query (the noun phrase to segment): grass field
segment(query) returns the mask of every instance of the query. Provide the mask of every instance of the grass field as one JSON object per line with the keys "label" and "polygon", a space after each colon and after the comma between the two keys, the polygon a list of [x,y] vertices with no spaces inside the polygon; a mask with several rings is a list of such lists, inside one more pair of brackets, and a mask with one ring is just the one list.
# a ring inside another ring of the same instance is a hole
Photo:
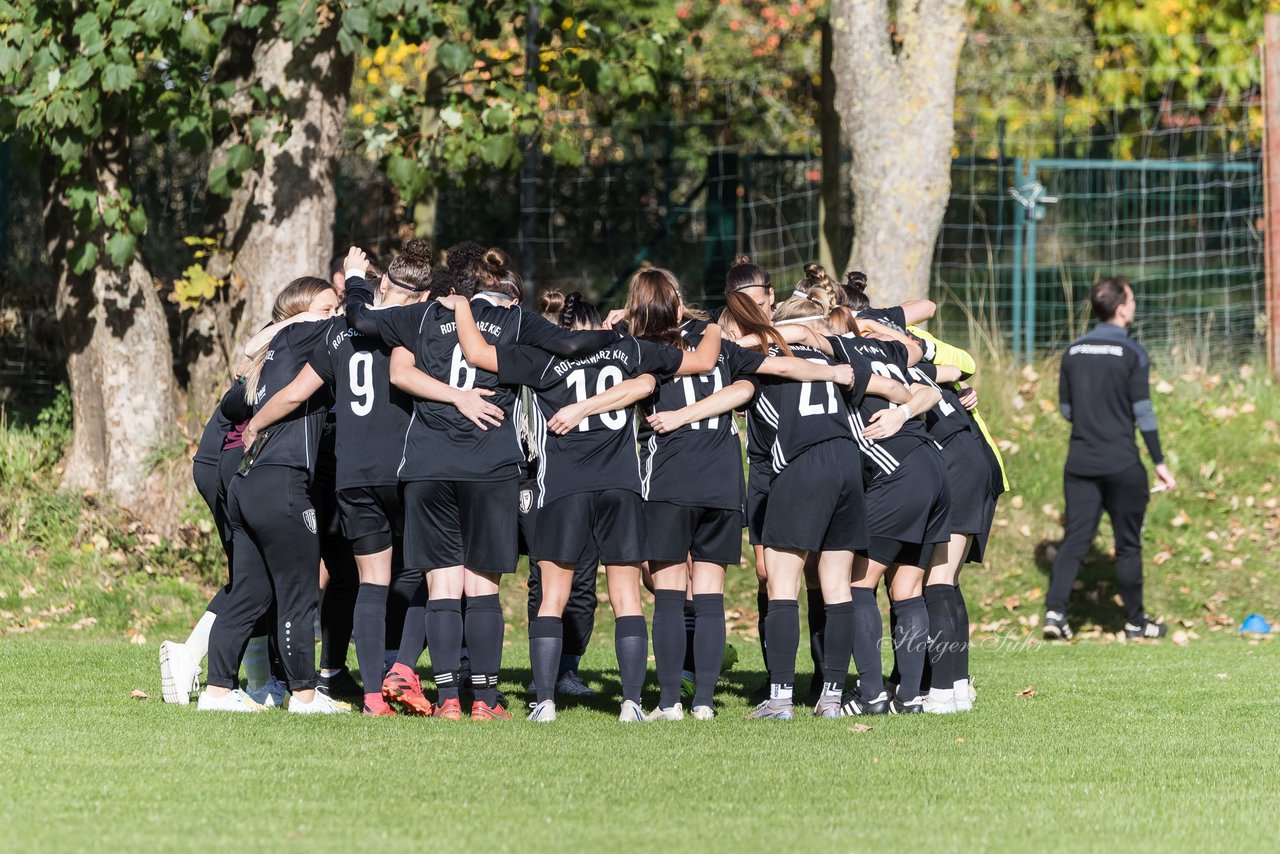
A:
{"label": "grass field", "polygon": [[[743,689],[758,680],[759,657],[753,642],[734,637],[744,660],[721,686],[717,721],[623,726],[614,719],[616,692],[596,708],[569,708],[555,725],[447,723],[417,719],[297,718],[278,711],[249,716],[207,714],[159,703],[154,649],[118,641],[56,641],[10,638],[0,644],[0,848],[9,851],[101,849],[400,850],[859,850],[924,846],[928,850],[1217,850],[1273,847],[1280,776],[1274,648],[1229,637],[1184,647],[1168,644],[1015,645],[973,651],[979,699],[973,714],[872,718],[870,731],[852,732],[856,719],[746,722]],[[598,643],[583,667],[613,693],[611,650]],[[527,677],[527,650],[517,642],[506,651],[512,680]],[[134,688],[150,693],[151,699],[131,699]]]}

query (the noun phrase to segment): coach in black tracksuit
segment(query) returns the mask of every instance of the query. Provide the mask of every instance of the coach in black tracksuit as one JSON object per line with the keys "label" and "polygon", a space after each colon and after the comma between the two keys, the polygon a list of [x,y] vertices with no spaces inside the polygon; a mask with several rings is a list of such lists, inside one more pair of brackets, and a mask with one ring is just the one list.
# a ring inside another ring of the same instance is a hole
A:
{"label": "coach in black tracksuit", "polygon": [[1115,538],[1117,583],[1123,602],[1127,637],[1161,637],[1166,627],[1148,618],[1143,609],[1141,537],[1148,496],[1148,478],[1133,435],[1136,424],[1154,462],[1160,491],[1171,489],[1176,481],[1163,460],[1156,419],[1149,396],[1149,357],[1143,348],[1130,338],[1126,328],[1132,321],[1137,307],[1133,292],[1124,277],[1100,280],[1091,290],[1091,303],[1099,325],[1071,345],[1063,357],[1060,375],[1060,409],[1072,426],[1064,477],[1066,515],[1064,540],[1053,564],[1044,631],[1046,639],[1070,639],[1072,632],[1066,620],[1068,600],[1081,563],[1087,553],[1104,510],[1111,519]]}

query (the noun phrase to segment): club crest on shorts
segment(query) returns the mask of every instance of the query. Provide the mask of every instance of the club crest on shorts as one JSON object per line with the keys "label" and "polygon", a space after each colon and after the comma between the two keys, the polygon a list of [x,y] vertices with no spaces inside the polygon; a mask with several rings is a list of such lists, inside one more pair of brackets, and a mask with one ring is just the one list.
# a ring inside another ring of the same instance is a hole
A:
{"label": "club crest on shorts", "polygon": [[312,509],[306,509],[303,514],[303,521],[311,533],[315,534],[317,531],[316,510]]}
{"label": "club crest on shorts", "polygon": [[519,509],[521,514],[527,514],[532,507],[533,503],[533,493],[531,489],[524,489],[520,491],[519,500]]}

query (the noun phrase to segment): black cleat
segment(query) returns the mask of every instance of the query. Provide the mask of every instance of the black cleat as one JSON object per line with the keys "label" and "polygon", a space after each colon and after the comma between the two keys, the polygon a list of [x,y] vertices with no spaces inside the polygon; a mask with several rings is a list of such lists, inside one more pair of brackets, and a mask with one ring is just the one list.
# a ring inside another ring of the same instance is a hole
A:
{"label": "black cleat", "polygon": [[1071,640],[1074,634],[1063,613],[1047,610],[1043,630],[1043,639],[1050,640],[1067,641]]}
{"label": "black cleat", "polygon": [[923,697],[918,696],[915,698],[905,702],[897,698],[892,701],[891,708],[891,713],[896,714],[910,714],[923,713]]}
{"label": "black cleat", "polygon": [[892,713],[892,705],[886,692],[882,692],[873,700],[864,700],[858,692],[855,691],[847,695],[846,699],[841,708],[841,713],[845,716],[882,715]]}
{"label": "black cleat", "polygon": [[1156,639],[1164,637],[1167,633],[1168,629],[1167,625],[1144,615],[1143,625],[1137,625],[1126,623],[1124,627],[1124,632],[1127,639]]}
{"label": "black cleat", "polygon": [[332,699],[363,702],[364,692],[362,687],[354,679],[345,667],[330,676],[319,676],[316,690]]}

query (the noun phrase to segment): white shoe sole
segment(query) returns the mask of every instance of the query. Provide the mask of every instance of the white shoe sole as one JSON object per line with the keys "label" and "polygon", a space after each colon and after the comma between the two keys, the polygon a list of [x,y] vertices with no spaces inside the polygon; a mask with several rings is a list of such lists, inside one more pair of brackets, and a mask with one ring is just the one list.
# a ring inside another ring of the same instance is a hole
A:
{"label": "white shoe sole", "polygon": [[181,673],[185,662],[183,658],[189,655],[181,645],[172,641],[165,641],[160,644],[159,659],[163,702],[169,704],[186,705],[190,704],[190,694],[198,690],[199,668],[195,668],[185,675]]}
{"label": "white shoe sole", "polygon": [[690,713],[691,718],[702,721],[714,719],[715,715],[714,710],[708,707],[702,706],[693,708]]}

